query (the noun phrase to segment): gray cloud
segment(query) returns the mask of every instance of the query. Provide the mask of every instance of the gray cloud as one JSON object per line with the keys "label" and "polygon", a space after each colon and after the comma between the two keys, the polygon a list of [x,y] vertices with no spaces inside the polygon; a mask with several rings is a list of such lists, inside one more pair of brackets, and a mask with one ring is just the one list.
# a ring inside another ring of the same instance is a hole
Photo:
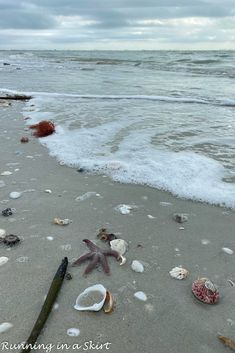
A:
{"label": "gray cloud", "polygon": [[[235,4],[234,0],[178,0],[46,0],[0,0],[0,32],[4,30],[4,36],[13,46],[20,47],[24,42],[26,47],[39,45],[38,49],[43,48],[49,48],[50,44],[62,49],[70,45],[74,48],[85,43],[99,47],[99,43],[109,42],[118,43],[138,42],[142,44],[146,41],[160,43],[184,43],[188,45],[195,42],[200,43],[213,40],[219,44],[225,41],[231,44],[232,48],[235,40]],[[4,42],[0,40],[0,48],[4,48]],[[37,37],[37,43],[34,42]]]}

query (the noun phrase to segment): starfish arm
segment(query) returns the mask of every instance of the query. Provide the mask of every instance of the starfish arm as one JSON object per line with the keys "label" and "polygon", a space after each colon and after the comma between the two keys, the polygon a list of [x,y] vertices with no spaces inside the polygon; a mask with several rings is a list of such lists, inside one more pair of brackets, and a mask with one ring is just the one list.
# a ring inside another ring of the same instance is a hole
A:
{"label": "starfish arm", "polygon": [[99,260],[99,256],[97,254],[93,254],[93,257],[91,261],[87,267],[86,268],[84,272],[84,276],[85,275],[91,272],[96,266]]}
{"label": "starfish arm", "polygon": [[118,260],[120,260],[120,255],[117,251],[113,250],[109,249],[111,250],[103,250],[102,253],[106,256],[112,256],[116,258]]}
{"label": "starfish arm", "polygon": [[87,253],[81,256],[74,262],[73,262],[72,266],[76,266],[80,264],[84,261],[85,261],[89,259],[94,255],[92,254],[94,253],[91,252]]}
{"label": "starfish arm", "polygon": [[88,239],[83,239],[83,242],[86,243],[86,244],[91,251],[97,251],[99,249],[93,242]]}
{"label": "starfish arm", "polygon": [[99,259],[103,268],[104,272],[107,274],[111,273],[110,272],[110,271],[107,259],[106,259],[105,255],[101,254],[99,257]]}

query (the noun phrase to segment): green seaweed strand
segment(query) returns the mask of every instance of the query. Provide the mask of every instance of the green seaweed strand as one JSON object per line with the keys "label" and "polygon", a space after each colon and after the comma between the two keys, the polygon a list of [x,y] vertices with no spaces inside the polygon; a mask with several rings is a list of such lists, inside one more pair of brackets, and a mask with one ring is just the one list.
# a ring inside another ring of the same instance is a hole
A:
{"label": "green seaweed strand", "polygon": [[33,347],[33,346],[41,332],[48,317],[51,311],[58,294],[62,285],[64,277],[65,276],[68,264],[68,259],[66,256],[62,261],[62,262],[57,271],[52,282],[46,298],[40,313],[36,322],[33,328],[29,337],[24,345],[24,347],[21,351],[21,353],[26,353],[30,352]]}

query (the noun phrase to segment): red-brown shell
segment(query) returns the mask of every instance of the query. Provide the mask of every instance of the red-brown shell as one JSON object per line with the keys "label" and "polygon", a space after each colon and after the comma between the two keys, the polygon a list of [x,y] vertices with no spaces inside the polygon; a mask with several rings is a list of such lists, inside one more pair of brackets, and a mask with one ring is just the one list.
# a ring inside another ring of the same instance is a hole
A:
{"label": "red-brown shell", "polygon": [[[204,303],[209,304],[215,304],[220,298],[219,292],[218,291],[213,285],[211,281],[206,278],[199,278],[192,283],[192,291],[196,298]],[[208,283],[212,285],[212,288],[208,288],[208,286],[206,286],[206,283]]]}
{"label": "red-brown shell", "polygon": [[39,137],[44,137],[53,134],[55,131],[55,126],[53,122],[49,121],[42,121],[37,124],[28,126],[32,129],[36,129],[36,130],[33,134],[34,136]]}

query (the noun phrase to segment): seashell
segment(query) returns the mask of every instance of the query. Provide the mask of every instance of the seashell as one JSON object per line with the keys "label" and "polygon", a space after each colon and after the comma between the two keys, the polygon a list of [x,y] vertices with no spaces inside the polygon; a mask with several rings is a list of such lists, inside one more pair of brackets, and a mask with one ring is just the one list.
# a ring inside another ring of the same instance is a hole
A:
{"label": "seashell", "polygon": [[196,280],[195,280],[192,285],[192,291],[196,298],[201,301],[207,304],[214,304],[219,301],[220,296],[218,291],[214,284],[208,279],[206,278],[200,278]]}
{"label": "seashell", "polygon": [[0,324],[0,333],[2,333],[7,331],[14,326],[13,325],[13,324],[7,322],[3,322],[5,323]]}
{"label": "seashell", "polygon": [[18,199],[22,194],[23,193],[19,192],[14,191],[10,193],[9,196],[11,199]]}
{"label": "seashell", "polygon": [[105,302],[103,308],[104,312],[107,313],[111,313],[114,307],[114,300],[111,292],[109,291],[107,291],[106,294]]}
{"label": "seashell", "polygon": [[134,293],[134,297],[135,297],[140,300],[143,301],[147,301],[147,297],[145,293],[141,291],[137,291],[139,292]]}
{"label": "seashell", "polygon": [[224,252],[227,254],[232,255],[234,254],[234,251],[232,249],[225,247],[223,247],[222,250]]}
{"label": "seashell", "polygon": [[1,266],[7,263],[9,259],[8,257],[0,257],[0,266]]}
{"label": "seashell", "polygon": [[131,209],[132,211],[133,206],[122,204],[120,205],[118,205],[115,209],[120,212],[120,213],[124,215],[129,214],[130,214]]}
{"label": "seashell", "polygon": [[80,330],[77,328],[69,328],[67,331],[67,335],[72,337],[76,337],[80,335]]}
{"label": "seashell", "polygon": [[107,290],[104,286],[100,284],[97,284],[92,286],[85,289],[77,298],[76,303],[74,307],[76,310],[83,311],[97,311],[101,310],[104,304],[106,297]]}
{"label": "seashell", "polygon": [[189,272],[185,269],[181,267],[174,267],[169,273],[171,276],[172,277],[179,280],[185,279],[188,276]]}
{"label": "seashell", "polygon": [[49,189],[44,190],[45,193],[47,193],[51,194],[53,192]]}
{"label": "seashell", "polygon": [[3,238],[5,236],[6,232],[4,229],[0,229],[0,238]]}
{"label": "seashell", "polygon": [[126,258],[121,255],[120,256],[120,260],[121,258],[120,265],[120,266],[124,265],[126,262]]}
{"label": "seashell", "polygon": [[128,243],[125,240],[121,239],[115,239],[111,241],[110,240],[110,245],[111,249],[116,251],[121,255],[125,255],[123,254],[127,251],[128,247]]}
{"label": "seashell", "polygon": [[18,243],[19,241],[20,243],[20,239],[17,235],[9,234],[10,235],[6,235],[3,240],[3,243],[8,246],[12,246]]}
{"label": "seashell", "polygon": [[54,218],[53,222],[54,224],[63,225],[67,225],[71,223],[72,221],[70,219],[66,219]]}
{"label": "seashell", "polygon": [[139,260],[134,260],[131,265],[132,270],[136,272],[140,273],[144,272],[144,267],[141,262],[137,261]]}
{"label": "seashell", "polygon": [[187,215],[182,213],[183,214],[179,213],[175,213],[174,215],[173,213],[173,218],[175,221],[179,223],[183,223],[188,221],[188,217]]}
{"label": "seashell", "polygon": [[13,173],[9,171],[5,171],[1,173],[1,176],[8,176],[12,174]]}
{"label": "seashell", "polygon": [[3,210],[2,213],[3,216],[7,217],[13,214],[14,212],[15,214],[16,209],[14,208],[7,208]]}

